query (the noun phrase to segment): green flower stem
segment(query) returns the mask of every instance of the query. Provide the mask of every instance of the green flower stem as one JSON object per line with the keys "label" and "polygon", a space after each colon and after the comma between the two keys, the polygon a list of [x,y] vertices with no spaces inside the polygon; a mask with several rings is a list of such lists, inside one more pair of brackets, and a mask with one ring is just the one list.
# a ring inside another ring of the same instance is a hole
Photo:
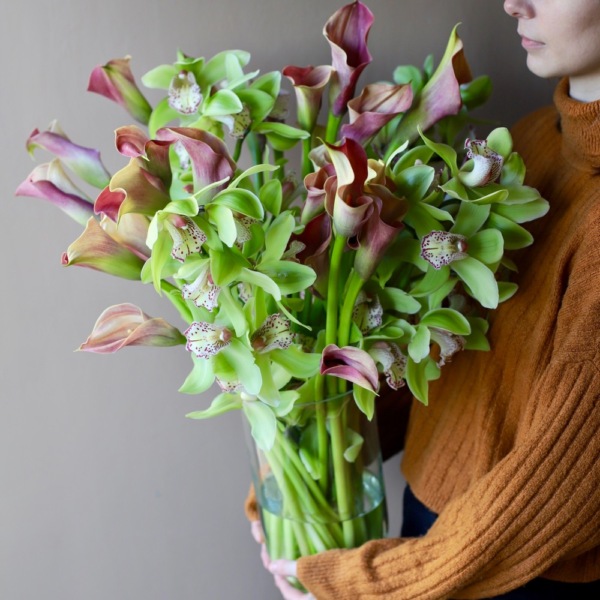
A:
{"label": "green flower stem", "polygon": [[319,374],[315,378],[315,391],[317,435],[318,453],[319,475],[318,483],[324,493],[327,494],[329,488],[328,457],[329,449],[326,418],[326,404],[323,402],[325,381],[323,376]]}
{"label": "green flower stem", "polygon": [[273,161],[275,165],[279,165],[279,169],[275,172],[275,176],[282,182],[285,177],[285,159],[284,152],[279,150],[273,150]]}
{"label": "green flower stem", "polygon": [[236,165],[239,160],[241,153],[245,136],[238,139],[237,140],[235,145],[234,152],[232,158]]}
{"label": "green flower stem", "polygon": [[352,318],[357,298],[365,283],[357,274],[355,271],[352,270],[345,293],[339,321],[338,338],[339,346],[342,347],[348,345],[350,337],[352,322]]}
{"label": "green flower stem", "polygon": [[309,174],[313,171],[312,163],[309,157],[309,154],[312,149],[312,141],[311,137],[306,139],[302,140],[302,175],[303,179]]}
{"label": "green flower stem", "polygon": [[342,116],[336,117],[333,113],[329,113],[326,129],[326,134],[325,138],[326,142],[332,144],[337,141],[338,133],[342,120]]}

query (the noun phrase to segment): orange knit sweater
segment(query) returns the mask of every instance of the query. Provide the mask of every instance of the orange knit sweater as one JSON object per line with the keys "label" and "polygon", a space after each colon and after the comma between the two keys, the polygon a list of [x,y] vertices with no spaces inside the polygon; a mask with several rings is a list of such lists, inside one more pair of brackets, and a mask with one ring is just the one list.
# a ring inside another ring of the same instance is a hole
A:
{"label": "orange knit sweater", "polygon": [[583,104],[568,97],[568,80],[556,87],[555,107],[542,108],[514,127],[515,146],[528,165],[528,184],[537,187],[550,204],[549,214],[529,227],[536,239],[533,246],[517,254],[519,293],[494,312],[490,330],[491,352],[463,352],[444,368],[441,379],[432,386],[428,408],[415,401],[411,412],[402,469],[417,498],[440,515],[429,533],[421,538],[376,540],[354,550],[335,550],[298,560],[300,581],[320,600],[432,600],[446,598],[485,598],[507,592],[538,576],[579,583],[600,578],[600,414],[598,404],[600,393],[600,175],[600,102]]}

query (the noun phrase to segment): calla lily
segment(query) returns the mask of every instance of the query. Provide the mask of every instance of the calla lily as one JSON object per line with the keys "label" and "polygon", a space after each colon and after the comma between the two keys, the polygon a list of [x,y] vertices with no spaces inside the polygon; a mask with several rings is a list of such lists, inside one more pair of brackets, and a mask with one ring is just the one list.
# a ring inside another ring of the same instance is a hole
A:
{"label": "calla lily", "polygon": [[364,335],[374,329],[381,326],[383,321],[383,309],[381,304],[377,295],[369,295],[362,289],[358,295],[353,312],[353,320]]}
{"label": "calla lily", "polygon": [[374,19],[373,14],[365,5],[357,1],[343,7],[334,13],[327,22],[324,27],[323,33],[330,45],[332,53],[332,65],[334,70],[330,92],[330,99],[332,113],[336,116],[342,116],[346,111],[347,102],[353,97],[358,79],[364,68],[371,62],[372,58],[367,48],[367,40],[369,31]]}
{"label": "calla lily", "polygon": [[125,303],[108,307],[100,316],[96,322],[92,332],[86,341],[78,349],[84,351],[103,354],[115,352],[126,346],[157,346],[162,347],[180,345],[185,343],[185,339],[178,329],[174,327],[161,318],[153,318],[144,313],[139,307],[129,303]]}
{"label": "calla lily", "polygon": [[335,187],[337,183],[335,175],[335,168],[331,163],[327,163],[316,171],[307,175],[304,180],[304,185],[307,191],[307,196],[302,209],[301,221],[304,225],[321,213],[325,211],[326,201],[327,195],[335,194]]}
{"label": "calla lily", "polygon": [[445,366],[446,362],[450,361],[453,355],[465,348],[466,341],[463,337],[442,329],[430,327],[432,328],[429,328],[431,339],[434,342],[439,346],[440,350],[439,359],[437,363],[438,367]]}
{"label": "calla lily", "polygon": [[194,282],[190,284],[186,284],[182,286],[182,295],[184,299],[191,299],[197,307],[205,307],[208,311],[212,311],[218,304],[218,298],[221,287],[215,285],[210,272],[210,265],[208,260],[202,266],[199,273]]}
{"label": "calla lily", "polygon": [[364,188],[368,173],[367,155],[361,145],[351,139],[347,139],[341,146],[328,146],[330,156],[335,169],[337,180],[337,189],[334,197],[328,194],[326,198],[326,210],[332,217],[335,230],[338,235],[348,238],[357,235],[369,216],[372,209],[372,198],[365,195]]}
{"label": "calla lily", "polygon": [[32,156],[35,148],[41,148],[55,155],[63,163],[85,181],[94,187],[101,188],[105,187],[110,179],[110,175],[100,160],[100,154],[98,150],[81,146],[73,143],[63,131],[56,120],[51,122],[47,130],[42,132],[36,129],[29,135],[26,145],[28,151]]}
{"label": "calla lily", "polygon": [[171,236],[173,243],[173,247],[171,253],[171,257],[183,263],[188,255],[201,252],[202,245],[207,239],[206,235],[192,219],[180,215],[170,214],[164,221],[164,225]]}
{"label": "calla lily", "polygon": [[348,104],[350,123],[343,126],[341,130],[342,136],[352,139],[362,144],[369,140],[394,118],[409,109],[413,100],[413,94],[411,85],[394,85],[386,83],[379,83],[366,86],[358,97],[350,100]]}
{"label": "calla lily", "polygon": [[324,348],[322,354],[320,371],[321,375],[329,375],[350,381],[365,389],[376,392],[378,388],[378,373],[376,365],[373,359],[368,353],[361,349],[349,346],[341,348],[334,344],[330,344]]}
{"label": "calla lily", "polygon": [[168,94],[168,102],[169,106],[181,114],[188,115],[196,113],[203,99],[200,88],[196,81],[194,74],[190,71],[182,70],[173,77],[170,84]]}
{"label": "calla lily", "polygon": [[[465,146],[467,150],[466,158],[469,160],[458,173],[458,177],[463,184],[472,187],[480,187],[493,182],[500,176],[504,162],[503,157],[492,149],[488,147],[487,140],[466,139]],[[465,170],[465,167],[471,163],[472,170]]]}
{"label": "calla lily", "polygon": [[193,322],[189,328],[183,333],[187,339],[186,349],[199,358],[207,359],[215,355],[231,343],[232,333],[227,327],[220,326],[205,322]]}
{"label": "calla lily", "polygon": [[396,132],[399,139],[407,139],[412,141],[418,137],[418,128],[424,131],[446,116],[458,114],[462,106],[460,91],[460,85],[471,81],[472,77],[470,69],[463,52],[463,44],[456,32],[456,26],[452,32],[444,55],[435,72],[415,100],[411,108],[402,119]]}
{"label": "calla lily", "polygon": [[[157,133],[157,139],[172,143],[180,143],[188,153],[191,161],[194,178],[195,189],[199,190],[216,182],[230,179],[233,175],[236,167],[235,163],[230,156],[226,146],[222,140],[206,131],[199,129],[182,127],[184,128],[162,128]],[[211,190],[213,196],[227,185],[226,181]]]}
{"label": "calla lily", "polygon": [[422,238],[421,245],[421,257],[424,259],[436,269],[439,269],[451,263],[468,257],[467,251],[468,247],[467,238],[463,235],[442,231],[433,231]]}
{"label": "calla lily", "polygon": [[138,280],[145,261],[108,234],[101,226],[96,219],[92,217],[88,221],[84,232],[68,248],[62,256],[61,263],[66,266],[76,265],[86,267],[113,275],[128,279]]}
{"label": "calla lily", "polygon": [[105,232],[118,243],[130,250],[145,262],[150,257],[151,251],[146,242],[149,226],[149,221],[146,216],[133,213],[124,215],[120,220],[118,224],[111,219],[105,216],[101,218],[100,225]]}
{"label": "calla lily", "polygon": [[102,95],[117,103],[127,110],[132,117],[143,124],[148,124],[152,108],[137,86],[129,65],[131,58],[128,56],[122,59],[114,59],[102,66],[95,67],[91,74],[88,85],[88,91]]}
{"label": "calla lily", "polygon": [[282,316],[279,312],[274,314],[269,315],[260,327],[251,337],[251,344],[254,350],[259,353],[265,353],[275,349],[280,349],[284,350],[290,347],[293,341],[293,334],[290,328],[290,321]]}
{"label": "calla lily", "polygon": [[312,131],[316,123],[321,105],[323,92],[330,79],[332,72],[332,67],[328,66],[324,66],[312,67],[314,66],[303,67],[288,66],[283,69],[283,75],[289,79],[294,86],[297,103],[297,113],[299,126],[307,131]]}
{"label": "calla lily", "polygon": [[86,224],[88,219],[93,215],[93,205],[83,192],[77,188],[69,178],[58,159],[55,159],[49,163],[38,165],[18,187],[14,194],[18,196],[26,196],[48,200],[54,204],[73,219],[82,225]]}
{"label": "calla lily", "polygon": [[332,238],[331,218],[325,213],[323,213],[306,224],[303,232],[294,238],[305,246],[303,250],[297,254],[301,263],[313,268],[317,275],[317,278],[313,286],[324,298],[327,287],[328,276],[330,264],[328,251]]}
{"label": "calla lily", "polygon": [[115,132],[115,145],[119,153],[130,158],[137,158],[146,154],[146,145],[150,140],[146,133],[141,129],[134,125],[119,127]]}
{"label": "calla lily", "polygon": [[404,377],[407,364],[407,358],[402,352],[396,343],[377,342],[369,349],[369,353],[374,360],[381,365],[388,385],[392,389],[397,390],[405,385]]}

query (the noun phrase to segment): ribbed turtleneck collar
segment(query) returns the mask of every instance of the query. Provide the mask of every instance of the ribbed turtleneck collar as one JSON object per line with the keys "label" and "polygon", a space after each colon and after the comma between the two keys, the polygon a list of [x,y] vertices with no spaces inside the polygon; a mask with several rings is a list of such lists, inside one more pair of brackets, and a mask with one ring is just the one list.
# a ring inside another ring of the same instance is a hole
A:
{"label": "ribbed turtleneck collar", "polygon": [[554,101],[560,116],[561,129],[563,136],[563,143],[562,152],[565,159],[573,166],[579,169],[600,171],[600,100],[591,102],[582,102],[569,97],[569,80],[565,78],[559,82],[554,94]]}

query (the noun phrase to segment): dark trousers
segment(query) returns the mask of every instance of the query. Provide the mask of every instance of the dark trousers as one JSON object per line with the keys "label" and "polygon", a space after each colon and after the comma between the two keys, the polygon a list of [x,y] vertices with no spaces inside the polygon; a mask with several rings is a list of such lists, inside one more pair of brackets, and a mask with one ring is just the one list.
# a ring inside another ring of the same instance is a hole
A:
{"label": "dark trousers", "polygon": [[[489,600],[581,600],[592,599],[596,600],[600,598],[600,580],[588,583],[568,583],[537,578],[522,586],[503,595],[493,597]],[[425,535],[438,516],[429,509],[415,497],[411,489],[407,486],[404,493],[403,520],[401,537],[419,537]]]}

